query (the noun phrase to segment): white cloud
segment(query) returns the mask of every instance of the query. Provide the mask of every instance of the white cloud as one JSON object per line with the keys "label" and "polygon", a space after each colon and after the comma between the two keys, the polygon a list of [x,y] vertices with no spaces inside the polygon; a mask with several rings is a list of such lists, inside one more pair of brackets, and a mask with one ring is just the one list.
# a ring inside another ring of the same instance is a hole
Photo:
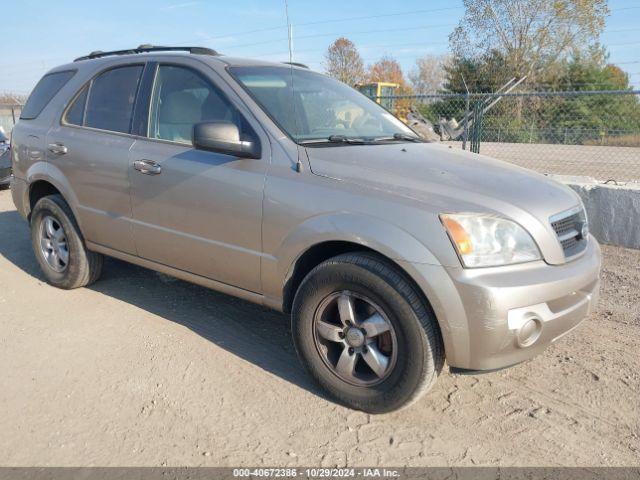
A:
{"label": "white cloud", "polygon": [[191,2],[187,2],[170,5],[162,7],[158,10],[164,11],[167,11],[179,9],[197,5],[203,3],[199,1],[193,1]]}

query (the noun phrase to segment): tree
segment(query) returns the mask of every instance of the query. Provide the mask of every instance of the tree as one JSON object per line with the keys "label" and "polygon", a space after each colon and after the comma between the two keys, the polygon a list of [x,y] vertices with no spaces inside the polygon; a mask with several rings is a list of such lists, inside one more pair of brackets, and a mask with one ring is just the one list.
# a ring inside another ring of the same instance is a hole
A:
{"label": "tree", "polygon": [[445,80],[445,66],[448,62],[448,57],[444,56],[427,55],[416,60],[416,65],[413,70],[409,73],[409,78],[415,94],[430,94],[435,93],[443,87]]}
{"label": "tree", "polygon": [[[580,94],[580,91],[607,90],[631,90],[628,75],[617,66],[609,63],[606,51],[599,44],[589,48],[574,51],[569,58],[553,63],[555,69],[545,69],[539,79],[544,90],[579,92],[575,94],[540,96],[505,97],[482,117],[482,141],[588,144],[604,144],[636,147],[640,145],[640,102],[634,94]],[[492,92],[508,79],[502,64],[504,60],[500,54],[495,51],[476,60],[457,58],[447,68],[447,89],[460,94],[466,91],[461,79],[463,75],[471,92]],[[441,117],[463,119],[465,112],[464,98],[453,97],[422,105],[421,112],[425,117],[435,122]],[[471,96],[472,105],[480,98]]]}
{"label": "tree", "polygon": [[[411,87],[406,81],[400,65],[395,59],[390,56],[384,56],[379,60],[368,67],[368,82],[386,82],[398,84],[399,87],[390,93],[396,95],[408,95],[412,93]],[[389,99],[385,102],[384,106],[390,110],[397,116],[401,118],[406,118],[411,106],[412,101],[406,98],[404,99]],[[383,91],[383,96],[390,94]]]}
{"label": "tree", "polygon": [[454,55],[459,58],[475,58],[492,51],[502,54],[509,71],[509,75],[518,77],[527,76],[530,81],[535,81],[540,74],[553,63],[568,58],[573,50],[580,49],[595,44],[605,25],[605,18],[608,13],[607,0],[463,0],[466,12],[459,24],[450,36],[450,43]]}
{"label": "tree", "polygon": [[407,87],[407,83],[404,77],[400,64],[392,56],[384,56],[375,63],[369,66],[368,71],[368,81],[373,82],[387,82],[399,84],[401,88]]}
{"label": "tree", "polygon": [[326,67],[326,72],[331,76],[349,85],[353,86],[364,81],[365,77],[363,61],[354,43],[345,37],[341,37],[336,40],[328,49],[325,55]]}
{"label": "tree", "polygon": [[608,63],[608,54],[602,46],[598,45],[584,51],[577,51],[563,64],[562,75],[548,79],[548,83],[552,85],[554,89],[571,90],[623,90],[629,88],[629,76],[616,65]]}
{"label": "tree", "polygon": [[494,50],[475,58],[459,57],[454,57],[444,66],[445,78],[444,86],[447,91],[454,93],[464,93],[468,90],[473,93],[493,92],[497,90],[509,80],[514,77],[510,73],[504,57],[499,51]]}

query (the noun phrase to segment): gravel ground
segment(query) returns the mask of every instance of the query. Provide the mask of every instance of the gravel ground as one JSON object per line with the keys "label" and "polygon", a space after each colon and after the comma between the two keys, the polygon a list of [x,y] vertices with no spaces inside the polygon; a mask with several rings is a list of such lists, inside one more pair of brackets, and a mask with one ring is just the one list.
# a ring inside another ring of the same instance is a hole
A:
{"label": "gravel ground", "polygon": [[300,367],[291,344],[287,316],[116,260],[107,260],[102,279],[90,288],[65,292],[44,284],[30,248],[27,226],[13,208],[8,192],[0,192],[0,432],[0,465],[79,466],[149,465],[234,466],[326,466],[581,465],[638,465],[640,456],[640,356],[637,351],[640,334],[640,252],[605,246],[602,299],[596,314],[540,357],[510,369],[478,376],[454,375],[445,370],[435,387],[425,398],[407,410],[377,417],[343,408],[326,399]]}
{"label": "gravel ground", "polygon": [[[554,144],[501,143],[481,142],[480,153],[546,174],[572,175],[589,176],[601,181],[614,180],[618,182],[640,182],[640,147],[591,146]],[[455,148],[461,148],[461,142],[445,142]]]}

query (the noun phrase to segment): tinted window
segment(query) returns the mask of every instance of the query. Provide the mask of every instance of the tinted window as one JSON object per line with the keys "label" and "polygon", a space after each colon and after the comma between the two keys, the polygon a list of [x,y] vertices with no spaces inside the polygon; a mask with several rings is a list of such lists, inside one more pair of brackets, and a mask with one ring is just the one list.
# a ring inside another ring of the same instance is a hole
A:
{"label": "tinted window", "polygon": [[89,127],[118,132],[129,133],[132,121],[135,98],[143,67],[138,65],[116,68],[105,72],[94,79],[91,85],[86,108],[84,125]]}
{"label": "tinted window", "polygon": [[71,106],[67,111],[64,120],[66,123],[74,125],[83,125],[84,121],[85,106],[87,97],[88,87],[84,87],[81,93],[76,98]]}
{"label": "tinted window", "polygon": [[35,119],[41,112],[56,94],[70,79],[76,73],[73,71],[67,71],[63,72],[58,72],[45,75],[38,83],[29,97],[22,111],[20,119]]}
{"label": "tinted window", "polygon": [[192,129],[194,124],[207,121],[223,121],[235,123],[241,129],[240,115],[224,96],[205,79],[196,72],[186,68],[166,65],[159,67],[156,77],[151,107],[149,131],[149,137],[191,144]]}

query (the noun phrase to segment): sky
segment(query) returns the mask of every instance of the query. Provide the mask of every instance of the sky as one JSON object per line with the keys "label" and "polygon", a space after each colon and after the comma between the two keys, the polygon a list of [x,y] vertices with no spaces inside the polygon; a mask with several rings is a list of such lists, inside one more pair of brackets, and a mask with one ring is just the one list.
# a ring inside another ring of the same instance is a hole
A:
{"label": "sky", "polygon": [[[114,50],[134,47],[144,43],[160,45],[190,45],[211,47],[224,54],[278,61],[288,61],[288,44],[284,0],[128,0],[97,1],[75,0],[4,0],[2,10],[3,51],[0,66],[0,91],[26,95],[47,70],[95,50]],[[372,63],[385,54],[393,55],[401,64],[406,74],[412,69],[417,58],[426,54],[448,54],[448,37],[464,13],[461,0],[442,1],[428,0],[288,0],[290,21],[292,25],[294,59],[320,71],[324,71],[324,55],[328,46],[338,37],[346,36],[355,42],[366,64]],[[610,61],[629,73],[631,82],[636,88],[640,87],[640,0],[609,0],[610,13],[601,40],[610,53]]]}

